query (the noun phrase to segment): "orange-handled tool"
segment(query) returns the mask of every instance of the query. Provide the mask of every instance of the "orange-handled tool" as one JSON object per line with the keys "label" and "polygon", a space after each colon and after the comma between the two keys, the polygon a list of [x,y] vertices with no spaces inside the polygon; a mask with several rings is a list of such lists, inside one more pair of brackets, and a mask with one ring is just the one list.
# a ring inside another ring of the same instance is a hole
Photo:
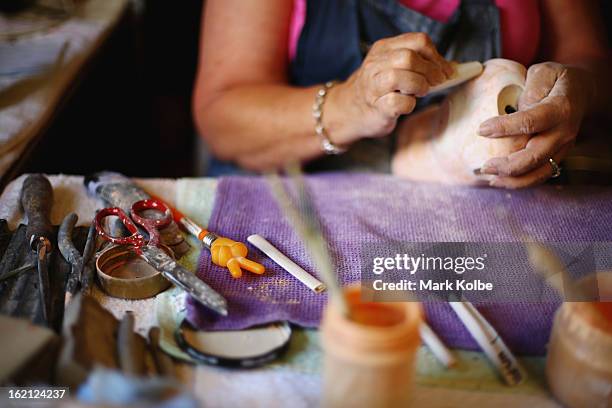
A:
{"label": "orange-handled tool", "polygon": [[[266,271],[264,266],[247,258],[248,249],[245,244],[224,237],[220,237],[213,233],[201,227],[192,220],[176,209],[165,203],[170,209],[174,220],[177,224],[182,226],[191,234],[204,244],[204,246],[210,250],[212,257],[212,262],[217,265],[228,269],[232,277],[239,278],[242,276],[242,268],[256,274],[262,274]],[[153,198],[163,202],[159,197],[151,196]]]}

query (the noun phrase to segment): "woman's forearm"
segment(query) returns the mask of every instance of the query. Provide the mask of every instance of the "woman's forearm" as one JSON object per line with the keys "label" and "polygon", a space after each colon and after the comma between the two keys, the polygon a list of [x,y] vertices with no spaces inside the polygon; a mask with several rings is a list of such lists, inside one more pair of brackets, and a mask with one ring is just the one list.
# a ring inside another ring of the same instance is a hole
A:
{"label": "woman's forearm", "polygon": [[[246,168],[253,170],[264,170],[278,167],[290,161],[308,161],[322,155],[321,141],[314,132],[315,122],[312,116],[312,108],[316,93],[320,86],[301,88],[278,84],[255,84],[237,86],[217,93],[214,97],[201,98],[196,94],[194,100],[194,115],[198,130],[207,141],[214,154],[221,159],[233,161]],[[349,121],[343,119],[332,88],[323,107],[323,122],[332,140],[337,143],[348,141],[350,132],[344,124]]]}
{"label": "woman's forearm", "polygon": [[611,110],[610,104],[611,100],[610,96],[611,82],[609,72],[609,67],[612,62],[609,58],[601,57],[588,58],[584,57],[572,58],[566,56],[558,58],[558,62],[571,67],[577,68],[585,90],[587,101],[587,113],[599,113]]}
{"label": "woman's forearm", "polygon": [[[197,129],[217,157],[235,162],[251,170],[264,170],[281,166],[290,161],[304,162],[324,154],[320,139],[316,133],[312,110],[316,94],[321,85],[305,88],[291,87],[287,74],[289,67],[287,51],[292,6],[293,2],[285,0],[208,0],[204,13],[199,66],[195,85],[193,111]],[[380,40],[374,44],[361,65],[347,80],[329,89],[322,108],[322,123],[331,142],[340,147],[347,147],[356,140],[367,137],[384,137],[392,132],[400,115],[411,113],[416,105],[416,97],[426,94],[429,86],[437,85],[452,74],[452,66],[437,51],[432,40],[425,33],[406,33],[398,36]]]}
{"label": "woman's forearm", "polygon": [[582,82],[588,103],[588,112],[602,111],[608,109],[610,100],[609,93],[610,79],[609,70],[610,56],[606,41],[605,28],[602,20],[599,2],[592,0],[577,1],[569,0],[542,0],[543,24],[543,53],[542,58],[546,61],[553,61],[572,67],[579,68],[576,73]]}

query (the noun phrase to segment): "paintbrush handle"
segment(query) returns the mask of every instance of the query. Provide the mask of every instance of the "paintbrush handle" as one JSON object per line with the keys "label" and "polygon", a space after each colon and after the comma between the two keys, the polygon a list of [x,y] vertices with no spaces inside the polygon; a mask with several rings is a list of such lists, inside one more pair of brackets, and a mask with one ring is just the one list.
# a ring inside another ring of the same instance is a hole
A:
{"label": "paintbrush handle", "polygon": [[453,354],[425,321],[420,326],[420,337],[436,358],[447,368],[454,366],[457,362]]}
{"label": "paintbrush handle", "polygon": [[310,289],[317,293],[323,292],[326,288],[325,284],[317,279],[302,268],[281,252],[263,237],[257,234],[248,236],[247,241],[260,250],[277,264]]}
{"label": "paintbrush handle", "polygon": [[526,373],[519,363],[516,358],[503,341],[499,335],[477,310],[468,302],[449,302],[449,303],[466,328],[491,362],[498,371],[500,375],[507,384],[512,386],[520,384],[526,377]]}

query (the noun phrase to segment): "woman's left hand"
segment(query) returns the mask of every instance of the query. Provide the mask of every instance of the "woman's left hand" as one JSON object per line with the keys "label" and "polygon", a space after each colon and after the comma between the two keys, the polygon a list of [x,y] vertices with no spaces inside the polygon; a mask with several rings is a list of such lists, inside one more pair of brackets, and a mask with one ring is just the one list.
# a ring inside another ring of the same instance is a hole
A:
{"label": "woman's left hand", "polygon": [[553,175],[553,167],[548,160],[552,158],[556,163],[560,163],[574,143],[587,107],[588,84],[585,83],[582,71],[553,62],[547,62],[531,66],[527,73],[525,89],[519,101],[518,112],[489,119],[482,123],[479,130],[481,136],[494,138],[521,135],[532,135],[525,148],[504,157],[491,158],[480,168],[482,173],[496,175],[489,184],[496,187],[521,188],[543,183]]}

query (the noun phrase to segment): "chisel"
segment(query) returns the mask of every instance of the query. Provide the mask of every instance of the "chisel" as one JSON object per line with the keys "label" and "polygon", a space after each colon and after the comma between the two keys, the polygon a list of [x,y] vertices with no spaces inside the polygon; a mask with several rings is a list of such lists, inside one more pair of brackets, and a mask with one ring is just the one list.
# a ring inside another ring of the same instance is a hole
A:
{"label": "chisel", "polygon": [[39,290],[41,301],[44,321],[48,326],[50,317],[50,302],[48,266],[48,255],[52,250],[51,238],[53,235],[53,229],[50,220],[50,214],[53,201],[53,189],[48,179],[43,174],[34,174],[27,177],[23,183],[21,193],[21,202],[28,222],[26,230],[26,240],[37,256],[37,265],[39,285]]}
{"label": "chisel", "polygon": [[476,61],[468,62],[459,64],[455,64],[454,69],[455,67],[454,73],[449,79],[438,85],[429,88],[428,95],[436,93],[450,88],[464,83],[480,75],[484,68],[480,62]]}

